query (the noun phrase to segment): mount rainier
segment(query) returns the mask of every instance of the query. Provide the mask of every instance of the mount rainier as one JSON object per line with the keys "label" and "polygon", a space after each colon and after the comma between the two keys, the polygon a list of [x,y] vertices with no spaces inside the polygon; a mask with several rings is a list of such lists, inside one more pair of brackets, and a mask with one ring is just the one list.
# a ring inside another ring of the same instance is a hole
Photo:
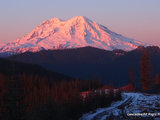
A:
{"label": "mount rainier", "polygon": [[131,39],[123,36],[114,32],[113,32],[106,27],[95,22],[83,16],[77,16],[68,20],[61,20],[57,18],[53,18],[45,21],[37,27],[30,33],[29,34],[18,39],[12,42],[6,44],[0,47],[0,54],[8,56],[14,54],[27,52],[28,51],[33,52],[37,52],[41,50],[56,49],[76,48],[81,47],[90,46],[99,48],[107,50],[120,49],[127,50],[131,50],[136,48],[141,45],[145,45],[142,42]]}

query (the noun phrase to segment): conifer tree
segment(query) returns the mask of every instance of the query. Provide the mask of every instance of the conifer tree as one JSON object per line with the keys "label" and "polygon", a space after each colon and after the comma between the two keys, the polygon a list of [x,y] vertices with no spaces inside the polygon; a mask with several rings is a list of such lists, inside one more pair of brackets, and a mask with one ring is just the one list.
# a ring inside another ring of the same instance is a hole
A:
{"label": "conifer tree", "polygon": [[25,120],[25,108],[24,103],[23,82],[18,79],[18,77],[16,77],[14,70],[14,63],[13,65],[13,74],[12,72],[11,77],[7,78],[9,79],[5,81],[7,82],[6,85],[6,89],[7,89],[3,98],[4,103],[3,104],[4,112],[3,119],[12,120]]}
{"label": "conifer tree", "polygon": [[155,85],[160,85],[160,80],[158,72],[156,75],[155,81]]}
{"label": "conifer tree", "polygon": [[152,71],[151,62],[149,54],[146,49],[143,51],[142,57],[141,55],[140,66],[140,71],[141,77],[140,82],[142,86],[142,90],[145,91],[147,91],[151,89],[152,77],[151,78]]}
{"label": "conifer tree", "polygon": [[134,81],[134,75],[133,68],[134,67],[130,66],[129,73],[129,77],[130,79],[129,80],[132,85],[135,83],[133,83]]}
{"label": "conifer tree", "polygon": [[155,82],[155,86],[156,92],[160,92],[160,80],[158,72],[156,75]]}

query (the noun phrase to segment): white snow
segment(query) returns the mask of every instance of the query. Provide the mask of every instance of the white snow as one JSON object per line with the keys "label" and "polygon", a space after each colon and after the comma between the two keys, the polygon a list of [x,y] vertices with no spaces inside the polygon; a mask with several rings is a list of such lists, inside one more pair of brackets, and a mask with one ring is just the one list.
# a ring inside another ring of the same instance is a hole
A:
{"label": "white snow", "polygon": [[113,102],[110,107],[104,108],[100,108],[96,109],[94,113],[91,112],[83,115],[79,120],[90,120],[94,118],[94,117],[100,113],[104,112],[105,111],[109,111],[115,108],[123,103],[125,103],[129,98],[129,96],[123,95],[123,98],[125,98],[121,101]]}
{"label": "white snow", "polygon": [[[113,103],[110,107],[104,108],[99,108],[93,112],[87,113],[82,116],[79,120],[92,120],[96,117],[98,116],[98,119],[101,120],[105,120],[107,116],[108,116],[112,113],[115,116],[119,116],[119,113],[123,111],[117,107],[123,104],[124,104],[126,105],[124,107],[124,111],[126,115],[142,115],[142,117],[144,117],[148,116],[152,117],[156,120],[160,119],[160,95],[153,95],[138,93],[123,93],[123,99],[124,100]],[[125,103],[128,103],[126,104]]]}
{"label": "white snow", "polygon": [[0,53],[7,52],[18,53],[22,53],[28,51],[34,52],[39,51],[43,49],[56,49],[73,48],[89,46],[91,46],[103,49],[110,50],[117,49],[130,50],[134,49],[138,46],[140,45],[144,45],[143,43],[123,36],[118,34],[111,31],[107,28],[106,27],[99,24],[94,21],[92,21],[87,18],[83,16],[77,16],[68,20],[61,20],[57,18],[53,18],[45,21],[37,27],[30,33],[29,34],[18,39],[12,42],[6,44],[1,47],[0,48]]}

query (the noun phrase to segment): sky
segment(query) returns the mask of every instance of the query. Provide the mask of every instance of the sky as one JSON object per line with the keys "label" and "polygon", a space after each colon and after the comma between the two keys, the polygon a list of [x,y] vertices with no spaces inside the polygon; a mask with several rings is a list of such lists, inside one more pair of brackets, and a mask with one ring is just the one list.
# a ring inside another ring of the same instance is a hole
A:
{"label": "sky", "polygon": [[4,43],[12,41],[29,33],[43,21],[55,17],[62,19],[69,19],[75,16],[85,16],[90,19],[99,23],[107,27],[111,30],[117,33],[124,35],[124,36],[148,43],[152,45],[160,45],[160,0],[0,0],[0,43]]}

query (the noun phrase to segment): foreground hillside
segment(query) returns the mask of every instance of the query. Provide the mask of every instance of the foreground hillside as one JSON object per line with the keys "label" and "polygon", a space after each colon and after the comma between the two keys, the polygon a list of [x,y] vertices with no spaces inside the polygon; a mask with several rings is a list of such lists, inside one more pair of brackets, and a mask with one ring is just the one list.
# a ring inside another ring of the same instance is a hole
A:
{"label": "foreground hillside", "polygon": [[160,112],[159,114],[160,106],[160,95],[156,95],[137,93],[123,93],[123,97],[122,101],[118,101],[113,103],[110,107],[98,109],[96,111],[88,113],[83,115],[79,120],[116,120],[153,120],[159,120],[160,118]]}

